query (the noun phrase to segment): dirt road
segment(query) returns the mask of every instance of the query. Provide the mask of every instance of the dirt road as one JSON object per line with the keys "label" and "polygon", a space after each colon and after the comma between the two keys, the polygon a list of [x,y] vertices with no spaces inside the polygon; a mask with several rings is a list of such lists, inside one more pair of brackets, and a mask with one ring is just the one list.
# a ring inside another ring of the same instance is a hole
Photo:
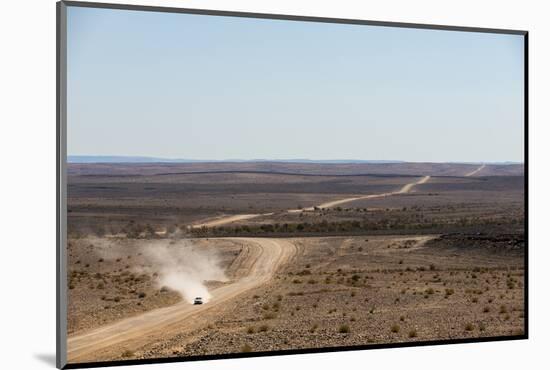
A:
{"label": "dirt road", "polygon": [[205,305],[192,305],[184,301],[172,306],[158,309],[86,332],[68,337],[68,362],[86,362],[109,358],[117,358],[125,351],[133,351],[149,344],[156,343],[163,337],[193,330],[204,323],[200,320],[199,313],[212,312],[223,309],[223,303],[251,289],[264,284],[269,281],[280,267],[292,259],[296,252],[296,246],[287,240],[260,238],[223,238],[243,242],[249,248],[246,258],[239,261],[239,266],[234,267],[236,278],[236,282],[213,290],[211,300]]}
{"label": "dirt road", "polygon": [[274,213],[267,213],[265,214],[241,214],[224,217],[219,218],[201,223],[192,225],[192,228],[211,227],[218,226],[237,221],[245,220],[261,216],[268,216]]}
{"label": "dirt road", "polygon": [[[337,206],[354,201],[358,200],[371,199],[377,198],[386,197],[398,194],[404,194],[410,192],[414,186],[426,183],[430,178],[430,176],[426,176],[415,182],[404,185],[402,188],[396,191],[378,194],[374,194],[362,196],[347,198],[333,201],[321,204],[316,208],[329,208]],[[314,207],[304,209],[308,211],[314,210]],[[290,210],[287,212],[298,212],[302,210]]]}
{"label": "dirt road", "polygon": [[[302,209],[292,209],[285,211],[289,213],[297,213],[305,211],[312,211],[316,208],[330,208],[354,201],[358,200],[380,198],[400,194],[404,194],[410,192],[414,186],[426,183],[430,178],[430,176],[424,176],[419,180],[405,185],[400,189],[396,191],[378,194],[374,194],[362,196],[346,198],[332,201],[321,204],[315,207],[310,207]],[[192,225],[191,228],[210,227],[219,226],[237,221],[246,220],[262,216],[268,216],[274,213],[267,213],[265,214],[248,214],[234,215],[218,218],[213,220]]]}
{"label": "dirt road", "polygon": [[485,163],[484,165],[483,163],[481,166],[473,171],[466,174],[465,177],[469,177],[474,175],[478,173],[486,167]]}

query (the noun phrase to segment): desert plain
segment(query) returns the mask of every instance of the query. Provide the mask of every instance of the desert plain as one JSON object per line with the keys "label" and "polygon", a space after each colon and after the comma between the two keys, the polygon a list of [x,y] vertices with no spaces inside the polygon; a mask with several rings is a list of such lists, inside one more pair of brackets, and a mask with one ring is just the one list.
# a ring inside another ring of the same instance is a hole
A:
{"label": "desert plain", "polygon": [[[209,163],[69,163],[68,168],[68,342],[68,362],[72,363],[302,349],[523,335],[525,323],[525,206],[523,165],[518,164],[213,162]],[[193,305],[195,297],[203,297],[203,305]]]}

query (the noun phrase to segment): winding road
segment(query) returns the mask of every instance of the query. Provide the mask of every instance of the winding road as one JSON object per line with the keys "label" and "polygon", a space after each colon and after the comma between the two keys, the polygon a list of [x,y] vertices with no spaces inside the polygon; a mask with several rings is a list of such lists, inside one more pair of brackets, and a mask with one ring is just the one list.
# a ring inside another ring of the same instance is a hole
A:
{"label": "winding road", "polygon": [[[402,194],[408,193],[417,185],[423,184],[430,180],[430,176],[424,176],[419,180],[405,185],[400,189],[396,191],[384,193],[367,195],[347,198],[332,201],[321,204],[315,207],[310,207],[302,209],[290,209],[285,212],[292,213],[298,213],[306,211],[312,211],[315,209],[330,208],[354,201],[359,200],[379,198]],[[192,225],[191,227],[195,228],[219,226],[242,220],[246,220],[262,216],[268,216],[274,213],[264,213],[262,214],[246,214],[226,216]]]}
{"label": "winding road", "polygon": [[242,242],[248,247],[249,251],[236,268],[236,282],[211,290],[212,296],[208,304],[200,305],[192,305],[184,301],[168,307],[157,309],[104,326],[81,334],[77,334],[69,337],[67,343],[69,362],[87,362],[97,360],[97,358],[117,358],[125,349],[137,349],[149,344],[157,343],[160,338],[172,334],[188,332],[204,324],[198,319],[199,313],[218,310],[223,308],[223,303],[245,292],[268,282],[282,265],[287,263],[296,253],[296,246],[287,240],[260,238],[222,238]]}
{"label": "winding road", "polygon": [[[235,259],[237,266],[230,266],[234,273],[235,282],[212,290],[210,302],[204,305],[192,305],[184,301],[168,307],[157,309],[82,333],[77,333],[69,337],[67,343],[69,363],[94,361],[98,358],[117,358],[125,350],[135,350],[151,344],[158,343],[161,338],[191,331],[205,324],[203,314],[223,310],[223,304],[239,295],[268,282],[282,265],[288,263],[296,253],[296,247],[290,240],[263,238],[222,238],[222,239],[242,242],[248,250],[244,257]],[[416,186],[427,182],[431,176],[424,176],[419,180],[405,185],[397,191],[341,199],[321,204],[317,208],[329,208],[357,200],[379,198],[408,193]],[[211,227],[270,214],[241,214],[209,220],[191,227]],[[301,212],[315,209],[311,207],[299,210],[287,210],[287,212]]]}

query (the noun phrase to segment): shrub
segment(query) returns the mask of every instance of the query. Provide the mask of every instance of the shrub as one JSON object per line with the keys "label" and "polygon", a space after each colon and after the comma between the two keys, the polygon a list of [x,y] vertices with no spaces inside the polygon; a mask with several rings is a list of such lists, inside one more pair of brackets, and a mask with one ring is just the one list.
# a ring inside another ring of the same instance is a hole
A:
{"label": "shrub", "polygon": [[142,292],[141,291],[138,295],[138,298],[142,299],[146,297],[146,293]]}
{"label": "shrub", "polygon": [[396,324],[393,324],[391,328],[391,332],[394,333],[398,333],[400,330],[400,326]]}
{"label": "shrub", "polygon": [[350,331],[350,327],[346,324],[342,324],[341,326],[340,324],[339,331],[341,333],[349,333]]}
{"label": "shrub", "polygon": [[469,323],[465,325],[465,330],[468,331],[473,331],[474,329],[474,325],[470,323]]}
{"label": "shrub", "polygon": [[417,333],[416,330],[412,329],[413,330],[410,330],[408,334],[409,338],[413,338],[417,337]]}
{"label": "shrub", "polygon": [[268,312],[263,315],[263,318],[267,320],[274,319],[276,318],[276,314],[272,312]]}
{"label": "shrub", "polygon": [[249,334],[253,334],[255,330],[254,331],[254,327],[250,326],[246,329],[246,332]]}
{"label": "shrub", "polygon": [[247,344],[246,344],[241,347],[241,352],[247,353],[245,352],[251,352],[252,350],[252,348]]}
{"label": "shrub", "polygon": [[125,350],[122,354],[122,357],[126,358],[131,357],[135,356],[134,355],[134,352],[129,350]]}
{"label": "shrub", "polygon": [[258,330],[260,332],[267,332],[269,330],[269,326],[265,324],[263,325],[261,325]]}

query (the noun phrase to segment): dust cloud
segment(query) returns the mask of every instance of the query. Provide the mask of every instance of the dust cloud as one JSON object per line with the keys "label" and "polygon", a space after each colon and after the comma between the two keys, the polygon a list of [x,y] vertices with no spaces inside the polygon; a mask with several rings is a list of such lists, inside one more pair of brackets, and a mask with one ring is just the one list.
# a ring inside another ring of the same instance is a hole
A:
{"label": "dust cloud", "polygon": [[166,243],[154,242],[142,247],[141,251],[146,260],[150,263],[159,276],[158,283],[161,286],[165,286],[180,293],[185,300],[192,303],[195,297],[202,297],[204,302],[208,302],[211,296],[205,284],[208,281],[227,281],[224,271],[220,268],[219,260],[216,254],[199,248],[187,240],[180,240],[176,242]]}
{"label": "dust cloud", "polygon": [[[220,266],[220,260],[217,254],[213,251],[200,246],[187,239],[172,238],[160,240],[143,240],[137,241],[135,247],[144,261],[138,265],[132,267],[132,271],[158,276],[155,280],[159,288],[165,287],[178,292],[187,302],[192,303],[196,297],[201,297],[204,303],[209,302],[211,295],[205,283],[209,281],[228,281],[224,271]],[[96,251],[106,260],[114,260],[123,256],[127,253],[122,253],[121,247],[118,243],[102,238],[95,237],[88,240],[95,246]]]}

